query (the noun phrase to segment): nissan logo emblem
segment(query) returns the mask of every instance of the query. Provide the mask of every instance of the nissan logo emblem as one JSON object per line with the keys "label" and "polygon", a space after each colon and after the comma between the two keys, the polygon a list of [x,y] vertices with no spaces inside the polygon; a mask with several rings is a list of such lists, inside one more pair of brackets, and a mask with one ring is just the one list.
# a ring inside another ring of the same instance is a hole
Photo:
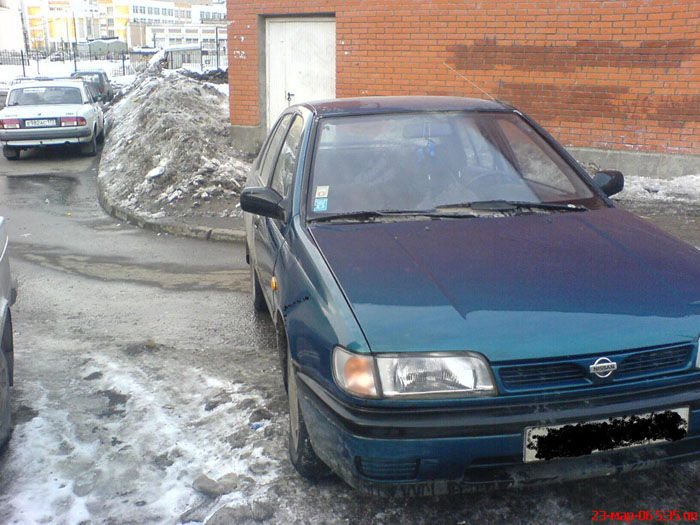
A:
{"label": "nissan logo emblem", "polygon": [[596,360],[589,368],[590,373],[595,375],[601,378],[606,378],[610,376],[617,368],[617,363],[613,361],[606,357],[601,357]]}

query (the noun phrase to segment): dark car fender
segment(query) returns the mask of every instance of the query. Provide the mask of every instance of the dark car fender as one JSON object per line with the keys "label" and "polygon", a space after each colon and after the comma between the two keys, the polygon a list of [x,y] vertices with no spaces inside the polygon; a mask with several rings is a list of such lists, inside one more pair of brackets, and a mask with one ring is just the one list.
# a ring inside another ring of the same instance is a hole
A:
{"label": "dark car fender", "polygon": [[278,252],[274,272],[278,283],[273,320],[283,324],[294,364],[329,390],[338,390],[332,378],[331,356],[334,346],[340,345],[358,352],[369,353],[369,346],[348,304],[333,275],[308,232],[302,226],[299,218],[295,216],[287,230],[286,241]]}

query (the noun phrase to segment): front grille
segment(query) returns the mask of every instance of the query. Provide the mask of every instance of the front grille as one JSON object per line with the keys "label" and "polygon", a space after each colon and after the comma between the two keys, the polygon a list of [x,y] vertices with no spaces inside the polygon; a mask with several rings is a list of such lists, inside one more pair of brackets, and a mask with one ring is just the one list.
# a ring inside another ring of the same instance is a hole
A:
{"label": "front grille", "polygon": [[693,349],[692,345],[682,346],[650,351],[636,353],[625,358],[618,367],[616,374],[617,377],[643,374],[650,372],[664,371],[680,367],[686,365],[691,356]]}
{"label": "front grille", "polygon": [[565,363],[550,363],[538,365],[530,365],[506,367],[500,369],[500,377],[505,387],[509,389],[521,388],[535,385],[544,386],[555,385],[563,383],[573,382],[585,384],[585,370],[577,364],[564,362]]}
{"label": "front grille", "polygon": [[[505,392],[522,392],[531,390],[578,387],[602,382],[616,382],[635,378],[650,377],[682,371],[688,368],[694,349],[694,344],[678,344],[673,346],[636,349],[610,354],[589,355],[566,360],[537,363],[494,365],[495,370]],[[598,358],[603,356],[607,357],[617,363],[617,370],[612,373],[609,378],[599,378],[589,373],[589,366]]]}
{"label": "front grille", "polygon": [[360,457],[356,457],[356,463],[357,467],[361,474],[369,478],[385,480],[404,480],[413,479],[418,475],[419,460],[415,459],[400,459],[396,460]]}

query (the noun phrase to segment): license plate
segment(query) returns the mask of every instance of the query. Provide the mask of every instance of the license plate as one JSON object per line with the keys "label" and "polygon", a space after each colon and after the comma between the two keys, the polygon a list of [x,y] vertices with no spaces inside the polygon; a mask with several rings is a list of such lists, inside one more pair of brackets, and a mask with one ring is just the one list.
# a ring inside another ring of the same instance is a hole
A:
{"label": "license plate", "polygon": [[56,125],[56,119],[34,119],[32,120],[25,120],[25,127],[48,127]]}
{"label": "license plate", "polygon": [[671,441],[676,441],[685,437],[687,433],[689,416],[689,407],[683,407],[665,411],[554,426],[532,427],[525,428],[523,455],[525,463],[564,457],[574,457],[606,451]]}

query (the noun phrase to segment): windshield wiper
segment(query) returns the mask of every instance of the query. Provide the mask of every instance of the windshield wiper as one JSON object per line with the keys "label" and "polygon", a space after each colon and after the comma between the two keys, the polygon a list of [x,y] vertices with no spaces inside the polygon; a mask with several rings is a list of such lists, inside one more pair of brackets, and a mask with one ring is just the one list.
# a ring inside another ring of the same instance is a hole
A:
{"label": "windshield wiper", "polygon": [[438,206],[435,210],[448,209],[446,210],[463,209],[482,211],[504,212],[521,210],[525,208],[539,210],[566,211],[576,212],[579,211],[587,211],[586,207],[579,205],[572,204],[548,203],[541,203],[522,201],[500,200],[489,200],[485,201],[477,201],[462,203],[457,203]]}
{"label": "windshield wiper", "polygon": [[340,213],[310,218],[308,222],[318,222],[345,221],[349,220],[361,222],[370,221],[374,221],[378,219],[388,219],[424,217],[433,218],[453,218],[457,216],[462,217],[475,217],[471,214],[440,213],[434,210],[378,210],[376,211],[360,211]]}

